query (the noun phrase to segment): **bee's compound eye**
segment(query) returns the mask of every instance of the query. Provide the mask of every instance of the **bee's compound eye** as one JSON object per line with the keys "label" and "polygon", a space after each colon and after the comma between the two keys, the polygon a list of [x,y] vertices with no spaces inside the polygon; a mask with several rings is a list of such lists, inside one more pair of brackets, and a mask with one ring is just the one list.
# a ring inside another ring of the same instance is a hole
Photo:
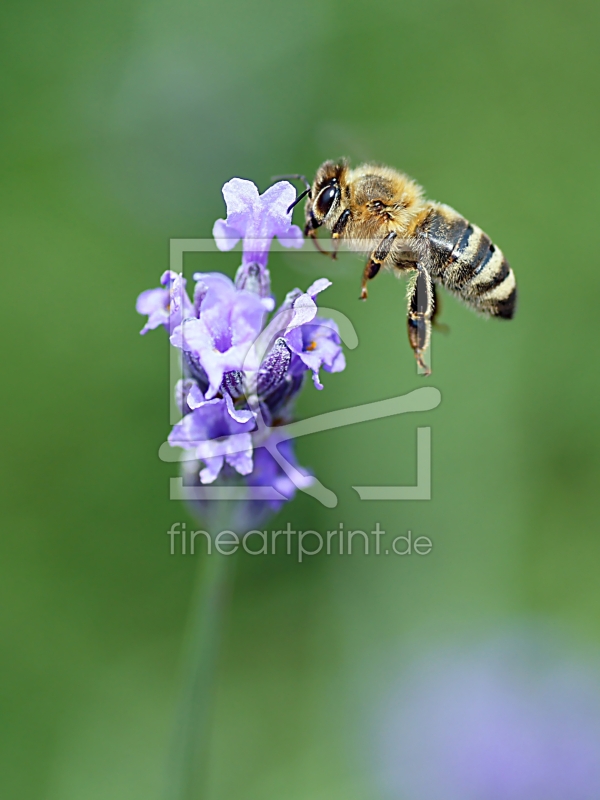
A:
{"label": "bee's compound eye", "polygon": [[322,216],[326,216],[330,209],[337,195],[337,186],[333,185],[330,185],[321,192],[316,202],[317,210]]}

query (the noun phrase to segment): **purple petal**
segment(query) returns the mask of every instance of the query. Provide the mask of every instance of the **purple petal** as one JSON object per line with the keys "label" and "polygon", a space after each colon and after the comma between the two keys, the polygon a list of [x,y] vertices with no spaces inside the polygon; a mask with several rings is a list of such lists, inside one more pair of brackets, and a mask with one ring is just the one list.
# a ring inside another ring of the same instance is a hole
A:
{"label": "purple petal", "polygon": [[318,279],[308,288],[306,293],[313,298],[319,293],[323,291],[333,284],[331,281],[325,278]]}
{"label": "purple petal", "polygon": [[291,219],[291,210],[289,214],[287,209],[296,200],[296,191],[293,185],[287,181],[283,180],[276,183],[271,186],[262,194],[260,198],[263,208],[273,220],[273,231],[277,235],[276,221],[283,227],[288,227]]}
{"label": "purple petal", "polygon": [[179,277],[179,273],[172,270],[166,270],[162,275],[160,279],[160,284],[166,287],[174,281]]}
{"label": "purple petal", "polygon": [[169,317],[168,307],[169,299],[169,291],[166,289],[157,288],[144,291],[138,297],[136,303],[136,311],[143,315],[148,315],[148,320],[140,332],[142,335],[155,328],[167,324]]}
{"label": "purple petal", "polygon": [[339,351],[333,360],[330,366],[325,366],[326,370],[332,373],[340,372],[345,370],[346,366],[345,356],[340,346]]}
{"label": "purple petal", "polygon": [[195,353],[199,352],[205,347],[212,347],[212,338],[207,330],[204,321],[195,318],[184,320],[183,324],[176,329],[173,333],[170,340],[173,345]]}
{"label": "purple petal", "polygon": [[286,329],[286,334],[295,328],[311,322],[315,317],[317,313],[317,307],[313,299],[307,294],[302,294],[293,302],[293,317]]}
{"label": "purple petal", "polygon": [[194,382],[188,394],[187,398],[187,402],[189,406],[192,410],[199,408],[207,402],[199,386]]}
{"label": "purple petal", "polygon": [[202,404],[184,417],[173,428],[168,438],[169,444],[173,447],[179,447],[187,450],[196,448],[202,442],[215,436],[222,435],[227,432],[220,427],[222,413],[218,406],[223,400],[215,399]]}
{"label": "purple petal", "polygon": [[286,233],[277,237],[281,245],[287,248],[294,248],[298,249],[302,247],[304,242],[304,236],[300,227],[291,224]]}
{"label": "purple petal", "polygon": [[316,389],[321,390],[324,388],[324,387],[320,380],[318,370],[314,370],[313,373],[312,377],[313,379],[313,383]]}
{"label": "purple petal", "polygon": [[[223,379],[224,374],[229,366],[229,364],[225,363],[220,353],[204,351],[201,354],[201,361],[209,380],[209,386],[206,393],[206,397],[210,399],[215,397],[218,392]],[[238,365],[232,365],[232,369],[237,368]]]}
{"label": "purple petal", "polygon": [[251,473],[253,469],[253,448],[250,434],[240,434],[234,437],[230,437],[228,444],[231,444],[232,449],[225,457],[226,461],[241,475],[247,475]]}
{"label": "purple petal", "polygon": [[194,316],[199,317],[202,303],[208,292],[208,287],[205,283],[200,280],[198,280],[195,286],[194,291],[193,302]]}
{"label": "purple petal", "polygon": [[231,229],[235,229],[241,237],[245,236],[249,225],[259,203],[259,194],[256,185],[251,181],[238,178],[234,178],[224,184],[222,191],[227,207],[227,226]]}
{"label": "purple petal", "polygon": [[239,433],[224,438],[206,441],[199,443],[196,449],[196,457],[207,464],[214,458],[224,458],[241,474],[245,475],[252,471],[252,441],[250,433]]}
{"label": "purple petal", "polygon": [[186,378],[177,381],[174,392],[175,396],[175,401],[182,415],[188,414],[192,409],[188,404],[188,397],[191,391],[196,385],[192,379]]}
{"label": "purple petal", "polygon": [[303,234],[299,227],[292,224],[292,213],[288,211],[289,206],[293,203],[296,197],[296,190],[288,181],[281,181],[268,188],[260,198],[263,217],[260,229],[262,236],[269,239],[276,235],[284,247],[302,247],[303,241]]}
{"label": "purple petal", "polygon": [[228,251],[233,249],[242,236],[237,229],[230,226],[226,220],[218,219],[214,224],[212,234],[218,249],[222,251]]}
{"label": "purple petal", "polygon": [[303,241],[302,233],[298,227],[291,224],[292,214],[288,210],[289,206],[293,203],[296,197],[296,190],[288,181],[280,181],[267,189],[260,198],[261,209],[263,216],[261,231],[262,235],[269,238],[276,236],[280,239],[285,239],[284,246],[300,247]]}
{"label": "purple petal", "polygon": [[186,281],[182,275],[176,275],[169,285],[170,315],[170,325],[171,329],[180,324],[183,318],[193,315],[193,307],[186,292]]}
{"label": "purple petal", "polygon": [[247,422],[254,417],[251,410],[237,409],[235,408],[233,399],[229,393],[225,391],[225,399],[228,412],[230,415],[236,422],[243,423]]}
{"label": "purple petal", "polygon": [[168,302],[168,290],[161,288],[154,288],[142,292],[138,297],[136,301],[136,311],[143,315],[151,315],[158,307],[164,310]]}
{"label": "purple petal", "polygon": [[228,276],[218,272],[198,272],[193,275],[194,281],[202,283],[208,290],[214,290],[218,293],[225,292],[232,293],[235,289],[233,282]]}
{"label": "purple petal", "polygon": [[224,461],[224,456],[217,456],[215,457],[207,457],[202,459],[206,465],[205,468],[200,471],[199,475],[202,484],[210,484],[217,478],[222,468]]}

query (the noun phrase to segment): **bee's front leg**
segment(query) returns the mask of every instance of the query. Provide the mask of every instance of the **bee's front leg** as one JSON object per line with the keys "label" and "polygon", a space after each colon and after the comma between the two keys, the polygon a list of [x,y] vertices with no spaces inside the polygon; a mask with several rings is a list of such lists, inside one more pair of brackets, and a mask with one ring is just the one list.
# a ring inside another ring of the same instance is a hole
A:
{"label": "bee's front leg", "polygon": [[323,249],[319,242],[317,235],[316,229],[309,229],[307,232],[308,237],[312,240],[316,249],[322,254],[329,255],[328,251]]}
{"label": "bee's front leg", "polygon": [[307,220],[304,230],[304,235],[309,237],[313,242],[317,250],[323,254],[329,255],[327,251],[322,248],[317,237],[317,230],[320,226],[320,223],[317,222],[312,212],[310,216]]}
{"label": "bee's front leg", "polygon": [[383,239],[371,255],[364,269],[362,282],[360,300],[366,300],[368,296],[367,282],[375,277],[378,273],[383,263],[389,254],[394,242],[397,237],[396,233],[392,231]]}
{"label": "bee's front leg", "polygon": [[341,243],[341,238],[346,227],[351,218],[351,213],[349,209],[345,209],[336,222],[332,230],[332,238],[334,241],[332,256],[333,259],[336,259],[338,250]]}
{"label": "bee's front leg", "polygon": [[414,353],[418,366],[424,370],[424,376],[431,375],[431,369],[424,363],[424,355],[429,345],[431,330],[431,321],[435,311],[434,289],[430,276],[426,270],[417,266],[417,276],[410,290],[408,300],[408,316],[407,320],[409,341]]}

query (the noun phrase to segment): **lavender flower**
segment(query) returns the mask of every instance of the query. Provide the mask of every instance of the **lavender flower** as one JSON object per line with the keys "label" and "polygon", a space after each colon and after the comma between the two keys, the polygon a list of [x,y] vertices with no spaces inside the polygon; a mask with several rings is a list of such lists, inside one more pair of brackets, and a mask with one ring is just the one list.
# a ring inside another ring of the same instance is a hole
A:
{"label": "lavender flower", "polygon": [[253,182],[234,177],[223,186],[222,192],[227,206],[227,220],[216,220],[212,233],[220,250],[231,250],[239,240],[244,239],[242,266],[253,264],[266,268],[271,241],[275,235],[285,246],[302,247],[303,241],[301,229],[291,223],[291,213],[286,210],[294,202],[296,194],[294,187],[286,181],[276,183],[259,196],[257,188]]}
{"label": "lavender flower", "polygon": [[291,215],[286,211],[295,199],[295,191],[292,185],[284,181],[276,183],[260,195],[253,182],[234,177],[222,187],[227,209],[227,220],[216,220],[213,231],[216,243],[220,250],[231,250],[239,240],[243,239],[243,252],[242,263],[236,276],[236,286],[253,291],[263,298],[270,298],[270,276],[267,267],[268,254],[273,237],[277,236],[285,247],[301,247],[303,243],[302,230],[291,223]]}
{"label": "lavender flower", "polygon": [[529,629],[514,632],[476,647],[437,652],[402,676],[396,698],[386,703],[386,721],[379,749],[385,794],[393,800],[549,800],[594,800],[600,796],[600,684],[596,667],[567,654],[544,630]]}
{"label": "lavender flower", "polygon": [[163,288],[150,289],[141,293],[137,299],[136,310],[143,315],[148,315],[148,321],[141,331],[141,335],[162,325],[170,331],[180,324],[183,318],[188,316],[191,311],[191,304],[185,292],[186,281],[183,277],[170,270],[166,270],[161,277],[160,282]]}
{"label": "lavender flower", "polygon": [[241,370],[249,350],[262,329],[266,311],[264,303],[258,295],[246,290],[238,290],[227,276],[217,273],[199,273],[194,276],[196,282],[194,315],[190,314],[174,331],[170,341],[202,365],[208,380],[207,399],[214,397],[219,391],[225,374]]}
{"label": "lavender flower", "polygon": [[188,298],[183,277],[168,271],[161,280],[163,287],[140,294],[136,309],[150,318],[141,332],[163,325],[169,331],[171,344],[182,352],[185,377],[176,387],[176,397],[183,416],[169,434],[169,443],[188,452],[185,475],[190,484],[244,485],[248,487],[273,487],[275,497],[245,502],[245,518],[255,521],[274,511],[294,496],[296,488],[307,489],[314,480],[295,463],[291,442],[277,443],[276,427],[291,420],[293,404],[308,372],[312,372],[315,387],[322,389],[319,371],[339,372],[346,367],[336,322],[317,317],[316,296],[331,284],[326,278],[314,282],[305,293],[297,289],[290,293],[269,322],[267,317],[274,307],[267,264],[268,250],[275,235],[287,246],[302,246],[302,235],[287,210],[295,198],[295,190],[288,182],[279,182],[260,195],[252,182],[234,178],[222,187],[229,215],[215,223],[213,232],[220,250],[228,250],[243,238],[243,258],[234,283],[222,273],[195,273],[193,299]]}

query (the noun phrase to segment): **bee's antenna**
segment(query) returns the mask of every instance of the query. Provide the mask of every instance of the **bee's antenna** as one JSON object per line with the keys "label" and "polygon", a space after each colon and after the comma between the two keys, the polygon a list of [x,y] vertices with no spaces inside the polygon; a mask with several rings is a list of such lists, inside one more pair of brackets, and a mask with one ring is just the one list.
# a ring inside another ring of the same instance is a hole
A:
{"label": "bee's antenna", "polygon": [[283,175],[273,176],[271,180],[299,180],[303,182],[307,190],[306,194],[310,191],[311,187],[310,183],[304,175],[298,174],[289,174],[287,175]]}
{"label": "bee's antenna", "polygon": [[299,195],[297,197],[293,203],[289,206],[286,213],[290,213],[290,212],[305,196],[310,194],[310,187],[309,187]]}

